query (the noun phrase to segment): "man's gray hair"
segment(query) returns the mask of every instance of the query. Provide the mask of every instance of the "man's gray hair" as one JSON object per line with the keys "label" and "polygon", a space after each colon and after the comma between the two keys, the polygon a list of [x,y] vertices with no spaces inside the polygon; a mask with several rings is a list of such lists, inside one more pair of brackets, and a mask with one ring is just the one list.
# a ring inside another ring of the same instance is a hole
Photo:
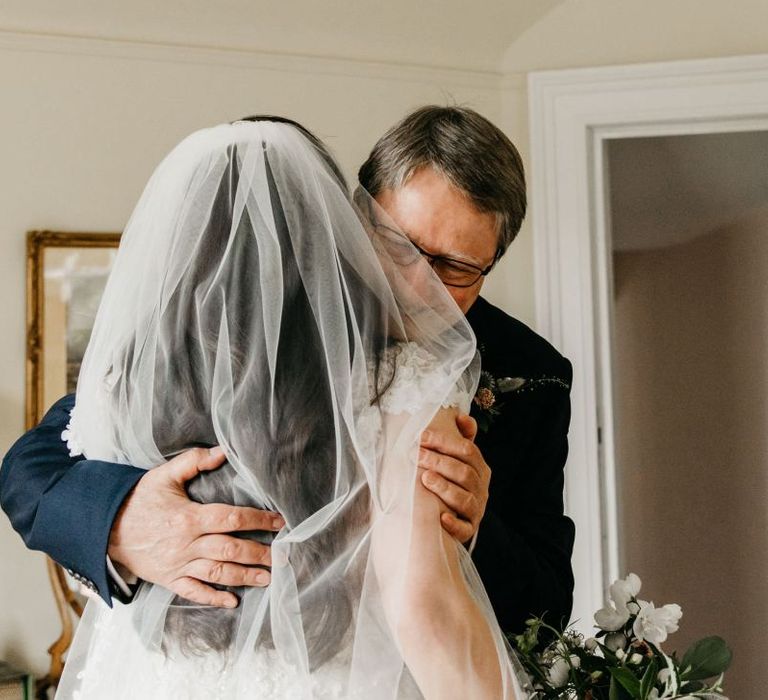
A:
{"label": "man's gray hair", "polygon": [[519,152],[503,132],[474,110],[463,107],[425,106],[411,113],[385,133],[377,142],[358,174],[360,184],[374,197],[384,190],[401,188],[416,171],[428,166],[447,177],[452,184],[465,193],[480,211],[492,213],[497,217],[499,234],[497,258],[504,253],[519,231],[526,212],[526,198],[524,168]]}

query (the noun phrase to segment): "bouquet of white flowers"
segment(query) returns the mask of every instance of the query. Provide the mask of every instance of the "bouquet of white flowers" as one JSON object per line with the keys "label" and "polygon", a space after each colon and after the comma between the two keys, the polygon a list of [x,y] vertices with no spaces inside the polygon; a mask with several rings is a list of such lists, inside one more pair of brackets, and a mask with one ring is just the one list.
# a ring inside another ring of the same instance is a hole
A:
{"label": "bouquet of white flowers", "polygon": [[[670,604],[656,608],[653,603],[637,599],[642,582],[637,575],[631,574],[625,579],[617,580],[610,588],[611,603],[594,613],[599,632],[587,639],[571,628],[562,633],[537,618],[526,621],[526,631],[511,640],[529,677],[528,689],[532,700],[664,700],[691,698],[706,700],[726,700],[722,690],[723,674],[730,664],[733,655],[724,640],[716,636],[703,639],[693,644],[679,662],[675,654],[667,655],[660,647],[670,633],[677,631],[682,612],[678,604]],[[541,652],[539,634],[554,638]]]}

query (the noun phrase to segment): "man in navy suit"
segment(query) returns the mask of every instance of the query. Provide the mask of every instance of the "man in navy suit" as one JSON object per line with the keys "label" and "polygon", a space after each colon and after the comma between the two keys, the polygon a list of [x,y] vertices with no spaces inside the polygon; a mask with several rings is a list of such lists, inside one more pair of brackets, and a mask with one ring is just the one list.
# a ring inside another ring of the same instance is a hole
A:
{"label": "man in navy suit", "polygon": [[[443,515],[443,527],[473,550],[472,555],[504,632],[519,632],[528,616],[545,614],[556,626],[566,623],[572,607],[573,578],[570,563],[574,534],[573,523],[563,514],[563,489],[570,407],[571,365],[552,346],[524,325],[479,297],[484,279],[519,231],[526,208],[524,173],[518,152],[502,132],[474,111],[463,108],[425,107],[411,114],[380,138],[358,174],[361,182],[426,257],[468,319],[478,339],[484,376],[470,416],[457,419],[464,438],[448,439],[443,434],[424,434],[421,455],[424,485],[438,495],[454,514]],[[219,467],[225,459],[219,448],[190,450],[151,470],[71,457],[62,438],[75,397],[67,396],[52,407],[39,426],[22,437],[6,455],[0,474],[0,502],[28,547],[44,551],[111,605],[112,598],[129,601],[137,578],[158,583],[200,604],[235,606],[234,596],[211,585],[268,585],[269,573],[253,565],[270,563],[269,546],[231,535],[238,530],[280,529],[280,514],[221,504],[198,504],[189,499],[184,485],[201,471]]]}

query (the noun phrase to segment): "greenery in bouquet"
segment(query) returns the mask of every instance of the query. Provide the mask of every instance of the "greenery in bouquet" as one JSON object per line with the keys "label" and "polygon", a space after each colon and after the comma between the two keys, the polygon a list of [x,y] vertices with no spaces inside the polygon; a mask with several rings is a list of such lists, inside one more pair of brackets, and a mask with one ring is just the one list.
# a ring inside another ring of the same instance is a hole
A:
{"label": "greenery in bouquet", "polygon": [[723,674],[730,664],[733,655],[722,638],[714,636],[695,642],[679,661],[674,653],[668,654],[660,648],[670,633],[677,631],[682,612],[678,604],[669,604],[658,608],[652,603],[637,598],[641,585],[641,579],[633,573],[625,579],[617,580],[610,588],[611,603],[596,612],[594,617],[598,632],[587,640],[571,626],[562,633],[537,618],[528,620],[525,632],[510,639],[528,676],[528,690],[531,700],[663,700],[681,699],[723,700]]}

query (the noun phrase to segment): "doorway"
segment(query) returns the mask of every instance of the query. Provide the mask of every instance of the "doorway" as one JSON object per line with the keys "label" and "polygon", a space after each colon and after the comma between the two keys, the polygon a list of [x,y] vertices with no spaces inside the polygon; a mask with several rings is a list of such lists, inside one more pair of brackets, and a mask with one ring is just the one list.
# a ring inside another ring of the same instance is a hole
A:
{"label": "doorway", "polygon": [[736,656],[727,687],[732,698],[758,697],[767,679],[757,679],[763,630],[768,628],[768,272],[768,131],[619,139],[607,141],[613,304],[612,372],[619,570],[641,574],[644,598],[681,604],[684,614],[679,632],[669,639],[674,648],[685,650],[693,641],[716,633],[726,638]]}
{"label": "doorway", "polygon": [[[609,583],[632,568],[644,579],[642,596],[657,603],[679,602],[685,610],[680,629],[664,647],[682,652],[689,639],[720,633],[734,647],[735,660],[725,688],[737,700],[760,696],[757,632],[766,626],[768,490],[765,399],[768,395],[766,289],[760,263],[765,261],[768,217],[757,196],[746,205],[744,197],[768,182],[768,55],[723,59],[535,73],[529,79],[532,179],[531,185],[538,329],[574,363],[569,461],[566,467],[566,512],[576,521],[574,617],[579,631],[593,633],[592,613],[604,603]],[[671,157],[694,180],[685,180],[672,170]],[[619,207],[622,177],[632,198]],[[722,200],[735,193],[736,215]],[[721,154],[714,168],[705,166],[715,152]],[[744,151],[750,158],[737,161],[732,154]],[[643,216],[645,212],[656,216],[653,226]],[[646,171],[644,195],[638,188]]]}

